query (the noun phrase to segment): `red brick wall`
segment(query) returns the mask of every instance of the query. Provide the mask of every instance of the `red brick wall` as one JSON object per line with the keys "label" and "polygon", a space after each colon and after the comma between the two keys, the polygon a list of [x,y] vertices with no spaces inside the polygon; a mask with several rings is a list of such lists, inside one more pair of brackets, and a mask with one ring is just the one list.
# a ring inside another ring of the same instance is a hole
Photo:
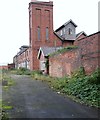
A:
{"label": "red brick wall", "polygon": [[56,36],[54,32],[53,37],[53,46],[56,46],[54,45],[58,46],[58,47],[63,45],[61,39]]}
{"label": "red brick wall", "polygon": [[100,68],[99,64],[100,54],[100,47],[99,49],[100,43],[100,32],[96,32],[98,33],[95,33],[89,36],[79,40],[73,44],[78,46],[78,49],[74,49],[70,51],[68,51],[64,53],[52,56],[49,59],[49,72],[50,76],[57,77],[62,77],[67,75],[71,75],[72,72],[76,70],[80,67],[83,66],[85,70],[86,74],[90,74],[95,71],[99,66]]}
{"label": "red brick wall", "polygon": [[15,66],[14,63],[10,63],[12,64],[4,65],[0,66],[0,70],[6,69],[5,70],[11,69],[16,67]]}
{"label": "red brick wall", "polygon": [[79,40],[76,42],[75,41],[75,45],[79,46],[81,51],[81,55],[82,59],[81,57],[82,63],[82,64],[84,67],[87,74],[89,74],[93,72],[94,70],[95,72],[95,69],[99,67],[99,63],[97,62],[99,62],[100,54],[100,50],[99,45],[100,47],[100,41],[99,43],[100,39],[100,32],[96,32],[98,33],[95,33],[89,36]]}
{"label": "red brick wall", "polygon": [[72,46],[74,42],[75,41],[64,41],[62,45],[63,47]]}
{"label": "red brick wall", "polygon": [[51,56],[49,59],[49,72],[50,76],[55,77],[62,77],[67,75],[71,75],[72,72],[81,66],[80,55],[79,50],[77,49],[72,49],[74,50],[70,50],[64,53],[59,54],[54,56]]}
{"label": "red brick wall", "polygon": [[23,66],[19,66],[26,61],[29,61],[29,65],[30,63],[30,48],[26,49],[25,51],[18,55],[13,58],[13,63],[16,65],[14,66],[18,68],[21,67]]}
{"label": "red brick wall", "polygon": [[86,37],[86,35],[82,34],[75,40],[78,40]]}
{"label": "red brick wall", "polygon": [[[58,38],[54,35],[53,30],[53,2],[49,1],[51,2],[40,2],[36,3],[32,2],[29,4],[29,26],[30,34],[30,38],[31,54],[30,52],[31,60],[30,58],[31,62],[31,70],[38,70],[39,68],[39,62],[37,58],[38,51],[40,47],[45,46],[54,46],[54,41],[57,40],[57,46],[60,45],[61,45],[61,44],[60,40],[58,43]],[[40,34],[41,39],[39,41],[37,38],[37,27],[39,26],[41,31],[41,36]],[[47,42],[46,37],[46,27],[50,28],[49,29],[49,39]]]}
{"label": "red brick wall", "polygon": [[8,70],[8,65],[3,65],[5,66],[0,66],[0,70],[4,70],[2,69]]}
{"label": "red brick wall", "polygon": [[8,69],[14,69],[15,68],[15,64],[13,63],[9,64],[8,65]]}

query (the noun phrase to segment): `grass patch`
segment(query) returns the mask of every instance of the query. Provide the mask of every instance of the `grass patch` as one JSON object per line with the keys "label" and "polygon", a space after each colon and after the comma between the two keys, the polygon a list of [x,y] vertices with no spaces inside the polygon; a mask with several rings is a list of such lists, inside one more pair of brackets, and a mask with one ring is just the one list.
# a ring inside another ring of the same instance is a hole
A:
{"label": "grass patch", "polygon": [[18,68],[20,69],[11,70],[10,73],[20,75],[31,75],[31,71],[25,68]]}
{"label": "grass patch", "polygon": [[0,111],[2,108],[2,99],[0,99]]}
{"label": "grass patch", "polygon": [[8,114],[6,113],[4,112],[6,111],[2,111],[2,119],[0,120],[9,120]]}
{"label": "grass patch", "polygon": [[1,98],[0,100],[0,104],[1,114],[2,116],[1,117],[2,119],[0,120],[9,120],[8,113],[5,111],[13,109],[13,107],[9,105],[5,105],[7,104],[3,102]]}
{"label": "grass patch", "polygon": [[9,87],[7,86],[3,86],[3,90],[8,91],[9,89]]}
{"label": "grass patch", "polygon": [[15,84],[14,80],[10,77],[8,77],[4,79],[3,78],[2,83],[6,81],[8,83],[4,85],[3,86],[2,88],[7,91],[11,86],[15,85]]}
{"label": "grass patch", "polygon": [[5,105],[4,104],[2,108],[5,110],[10,110],[14,108],[11,106]]}
{"label": "grass patch", "polygon": [[60,49],[53,53],[48,56],[53,56],[57,54],[63,53],[68,51],[73,50],[79,48],[76,46],[67,46],[69,47],[65,47],[61,49]]}
{"label": "grass patch", "polygon": [[[5,69],[2,73],[2,82],[3,88],[2,86],[3,90],[7,90],[5,91],[7,92],[11,86],[15,85],[15,84],[14,80],[10,77],[10,71],[5,71]],[[13,109],[13,108],[11,105],[10,106],[8,101],[7,103],[1,100],[0,106],[2,109],[2,120],[9,120],[9,116],[7,112],[9,110]]]}
{"label": "grass patch", "polygon": [[14,85],[15,85],[15,81],[11,78],[9,72],[3,72],[2,77],[2,82],[3,88],[4,90],[8,90],[8,88]]}

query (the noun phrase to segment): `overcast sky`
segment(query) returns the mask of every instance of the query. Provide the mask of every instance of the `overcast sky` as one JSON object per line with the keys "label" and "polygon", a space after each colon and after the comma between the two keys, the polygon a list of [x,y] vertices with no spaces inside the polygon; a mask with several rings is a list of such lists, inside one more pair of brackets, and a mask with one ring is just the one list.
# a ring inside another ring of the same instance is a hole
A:
{"label": "overcast sky", "polygon": [[[28,9],[28,5],[31,0],[0,0],[0,63],[11,63],[13,60],[13,56],[16,55],[19,50],[19,47],[23,45],[28,45],[29,43],[29,32]],[[66,22],[70,19],[72,19],[77,25],[76,32],[84,31],[89,35],[98,31],[98,3],[100,0],[52,0],[54,5],[54,15],[53,13],[54,21],[54,30],[56,29]],[[48,1],[50,0],[42,0],[44,1]]]}

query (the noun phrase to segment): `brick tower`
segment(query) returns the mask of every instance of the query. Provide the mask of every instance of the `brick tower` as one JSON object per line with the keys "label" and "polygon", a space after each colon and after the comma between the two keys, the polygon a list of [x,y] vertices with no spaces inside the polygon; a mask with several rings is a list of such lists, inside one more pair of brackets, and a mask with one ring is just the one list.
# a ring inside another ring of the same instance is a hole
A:
{"label": "brick tower", "polygon": [[53,3],[52,1],[46,2],[44,2],[33,0],[29,3],[29,35],[30,39],[29,37],[30,51],[30,69],[33,70],[38,70],[39,68],[39,61],[37,59],[38,49],[39,51],[40,46],[53,46],[54,44],[53,37],[54,39],[53,28]]}

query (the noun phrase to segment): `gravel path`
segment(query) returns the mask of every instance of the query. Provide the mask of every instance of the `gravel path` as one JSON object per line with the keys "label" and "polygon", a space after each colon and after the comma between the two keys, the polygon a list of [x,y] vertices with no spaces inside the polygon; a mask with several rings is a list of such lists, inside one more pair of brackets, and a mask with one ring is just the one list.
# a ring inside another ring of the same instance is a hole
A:
{"label": "gravel path", "polygon": [[9,117],[12,118],[98,118],[98,110],[95,109],[90,107],[84,106],[73,101],[68,98],[58,94],[48,87],[48,85],[41,81],[37,80],[33,80],[28,76],[15,75],[11,75],[11,76],[15,82],[15,85],[11,86],[8,91],[3,91],[3,100],[10,104],[9,105],[13,106],[13,109],[5,111],[9,113]]}

